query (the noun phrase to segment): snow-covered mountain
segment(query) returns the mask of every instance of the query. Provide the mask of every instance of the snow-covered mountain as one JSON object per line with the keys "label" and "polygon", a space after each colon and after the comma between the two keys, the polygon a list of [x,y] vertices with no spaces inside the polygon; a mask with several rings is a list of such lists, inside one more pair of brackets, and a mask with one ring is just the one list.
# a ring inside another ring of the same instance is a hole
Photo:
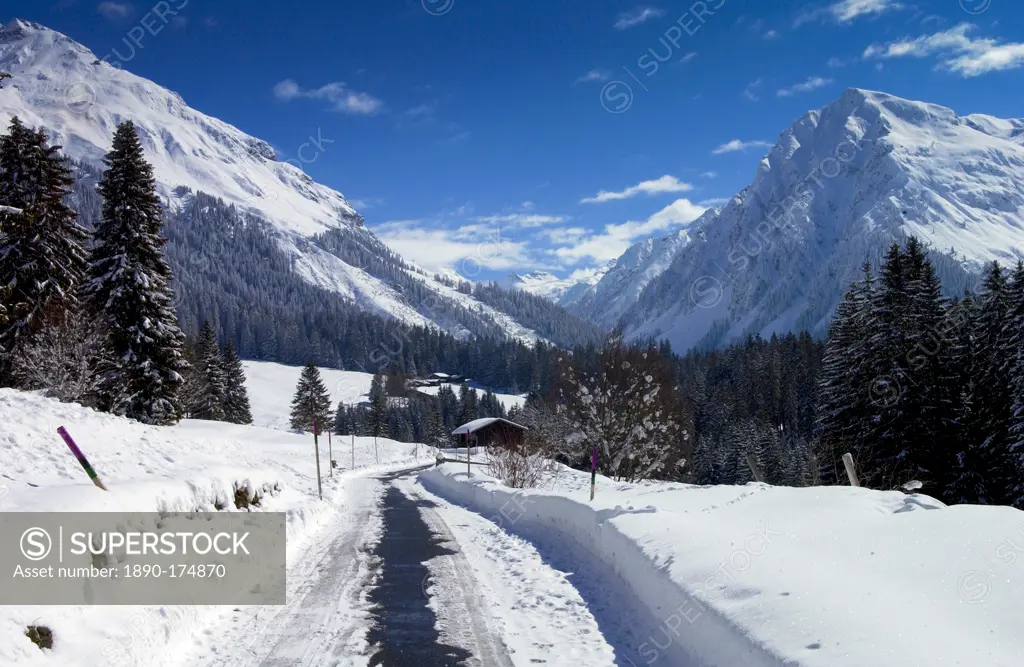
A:
{"label": "snow-covered mountain", "polygon": [[600,281],[614,263],[610,263],[606,266],[599,268],[583,276],[573,275],[565,278],[561,278],[547,271],[540,270],[525,274],[510,274],[503,284],[509,288],[521,290],[544,298],[561,305],[574,303],[586,290]]}
{"label": "snow-covered mountain", "polygon": [[[339,192],[316,182],[297,167],[278,160],[270,145],[224,122],[189,107],[179,95],[148,80],[99,60],[90,50],[66,36],[35,23],[15,19],[0,26],[0,70],[14,75],[0,90],[0,122],[5,127],[13,115],[30,126],[43,126],[71,159],[99,168],[117,124],[129,118],[135,123],[149,159],[154,167],[160,193],[170,207],[181,207],[192,192],[204,192],[269,222],[278,234],[280,247],[292,257],[292,271],[308,282],[332,292],[359,308],[415,325],[440,328],[461,337],[492,330],[531,344],[541,337],[534,329],[523,325],[510,316],[393,255],[364,225],[361,217]],[[323,234],[330,236],[330,243],[309,241]]]}
{"label": "snow-covered mountain", "polygon": [[[828,107],[807,113],[786,130],[759,166],[753,182],[720,209],[708,212],[676,237],[676,243],[649,270],[656,274],[639,292],[632,281],[617,282],[618,274],[633,275],[646,245],[631,249],[595,288],[594,311],[572,305],[571,309],[606,325],[617,319],[625,324],[630,337],[663,337],[677,350],[718,345],[748,334],[806,330],[823,334],[832,311],[866,259],[877,265],[887,245],[912,233],[928,244],[946,291],[957,292],[972,284],[983,263],[996,260],[1009,264],[1024,256],[1024,122],[981,115],[960,116],[946,107],[901,99],[884,93],[850,89]],[[628,286],[628,290],[609,289],[614,282]]]}
{"label": "snow-covered mountain", "polygon": [[669,267],[676,255],[689,241],[689,234],[686,228],[663,237],[646,239],[629,248],[622,256],[608,267],[599,281],[574,294],[572,299],[563,299],[558,302],[573,312],[609,330],[617,326],[623,315],[637,300],[649,283],[660,276]]}

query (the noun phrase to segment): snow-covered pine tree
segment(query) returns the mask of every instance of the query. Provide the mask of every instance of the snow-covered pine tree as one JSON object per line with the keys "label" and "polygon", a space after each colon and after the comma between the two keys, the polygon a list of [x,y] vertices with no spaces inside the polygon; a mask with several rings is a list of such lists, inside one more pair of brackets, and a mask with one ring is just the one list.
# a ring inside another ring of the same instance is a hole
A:
{"label": "snow-covered pine tree", "polygon": [[906,371],[906,360],[910,352],[907,336],[910,329],[910,299],[907,285],[910,279],[910,270],[908,258],[899,245],[893,243],[880,270],[873,299],[872,328],[869,332],[866,368],[868,380],[866,387],[870,400],[869,413],[872,417],[864,423],[866,430],[857,436],[860,447],[854,456],[864,484],[876,488],[892,488],[901,476],[908,460],[908,424],[903,417],[907,401],[906,394],[910,388]]}
{"label": "snow-covered pine tree", "polygon": [[954,343],[952,347],[952,364],[957,375],[957,400],[954,411],[953,434],[960,444],[955,447],[953,469],[948,476],[949,480],[942,494],[944,500],[951,503],[975,503],[984,496],[986,483],[982,467],[981,443],[983,438],[977,415],[978,367],[981,358],[978,352],[979,341],[976,334],[979,311],[978,299],[969,293],[951,307],[950,312],[955,321]]}
{"label": "snow-covered pine tree", "polygon": [[480,405],[476,391],[465,384],[460,386],[459,395],[459,410],[458,421],[460,425],[478,419],[481,415]]}
{"label": "snow-covered pine tree", "polygon": [[253,420],[245,382],[246,379],[244,369],[233,342],[229,340],[222,356],[223,368],[222,372],[225,378],[224,413],[225,421],[237,424],[251,424]]}
{"label": "snow-covered pine tree", "polygon": [[1010,459],[1010,430],[1012,419],[1012,403],[1009,372],[1005,363],[1012,355],[1008,338],[1009,328],[1006,323],[1010,313],[1009,292],[1004,271],[994,262],[987,271],[981,291],[974,334],[976,341],[974,369],[976,376],[974,414],[978,438],[978,473],[983,484],[980,496],[973,501],[985,504],[1006,504],[1010,502],[1015,481],[1015,468]]}
{"label": "snow-covered pine tree", "polygon": [[872,379],[868,374],[868,340],[872,325],[874,280],[869,263],[863,266],[863,280],[853,283],[840,303],[833,319],[823,358],[818,391],[818,416],[816,426],[819,437],[818,459],[823,483],[838,483],[842,468],[840,457],[847,452],[858,452],[862,447],[861,438],[868,430],[871,417],[870,394]]}
{"label": "snow-covered pine tree", "polygon": [[371,430],[371,434],[376,438],[387,434],[388,419],[387,415],[388,401],[385,386],[385,376],[378,374],[372,378],[369,394],[369,426]]}
{"label": "snow-covered pine tree", "polygon": [[111,150],[105,158],[107,169],[99,186],[104,201],[102,216],[94,232],[94,245],[90,256],[89,277],[85,290],[91,308],[105,326],[117,367],[107,378],[100,402],[105,409],[151,424],[168,424],[177,421],[181,414],[178,394],[186,364],[183,357],[184,339],[172,304],[171,271],[164,255],[165,239],[161,236],[162,212],[156,192],[152,166],[147,163],[133,123],[127,120],[118,126]]}
{"label": "snow-covered pine tree", "polygon": [[426,434],[425,443],[430,446],[439,448],[443,448],[449,446],[451,438],[444,425],[440,402],[435,399],[430,402],[426,416],[426,422],[425,426]]}
{"label": "snow-covered pine tree", "polygon": [[317,432],[321,434],[333,429],[333,423],[330,397],[321,377],[319,369],[314,362],[310,362],[303,369],[292,401],[291,426],[295,431],[304,432],[312,432],[316,423]]}
{"label": "snow-covered pine tree", "polygon": [[8,134],[0,138],[0,203],[19,209],[20,213],[0,212],[0,284],[12,286],[8,298],[11,316],[7,324],[0,328],[0,346],[13,350],[21,342],[27,341],[47,325],[61,326],[77,302],[76,293],[85,276],[86,254],[84,249],[87,233],[77,222],[75,212],[63,202],[73,181],[65,158],[60,154],[58,146],[49,146],[44,131],[27,129],[15,117],[11,122]]}
{"label": "snow-covered pine tree", "polygon": [[441,411],[444,428],[448,434],[462,423],[458,421],[459,413],[459,401],[454,391],[449,385],[445,385],[439,388],[437,396]]}
{"label": "snow-covered pine tree", "polygon": [[227,380],[224,373],[224,363],[217,340],[216,332],[208,320],[201,327],[196,345],[195,355],[197,390],[193,398],[194,402],[189,411],[192,418],[213,421],[225,421],[225,404],[227,392]]}
{"label": "snow-covered pine tree", "polygon": [[905,424],[902,429],[906,439],[906,456],[894,486],[915,480],[927,483],[930,490],[939,491],[946,482],[957,442],[950,439],[951,430],[947,422],[955,406],[955,390],[951,368],[953,340],[947,318],[948,304],[941,291],[941,285],[926,251],[916,237],[909,237],[906,246],[908,276],[906,287],[908,295],[907,331],[906,340],[909,352],[902,365],[905,375],[905,389],[899,417]]}

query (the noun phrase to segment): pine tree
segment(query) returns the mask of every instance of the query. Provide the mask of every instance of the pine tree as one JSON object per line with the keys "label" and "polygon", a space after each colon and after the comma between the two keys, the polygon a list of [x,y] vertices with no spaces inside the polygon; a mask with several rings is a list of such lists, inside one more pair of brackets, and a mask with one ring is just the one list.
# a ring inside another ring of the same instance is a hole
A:
{"label": "pine tree", "polygon": [[430,446],[440,448],[446,447],[450,441],[450,437],[445,429],[440,401],[436,399],[431,401],[428,408],[426,426],[425,424],[426,434],[425,443]]}
{"label": "pine tree", "polygon": [[460,424],[464,424],[480,418],[480,408],[477,394],[475,390],[464,383],[460,388],[459,397],[459,413],[458,420]]}
{"label": "pine tree", "polygon": [[875,487],[891,488],[905,472],[908,455],[908,424],[904,417],[907,406],[906,393],[910,387],[906,371],[906,359],[910,351],[906,336],[910,328],[910,298],[907,286],[911,272],[907,256],[897,244],[892,244],[881,268],[873,301],[872,320],[873,328],[868,337],[868,359],[867,364],[872,418],[865,422],[866,430],[857,436],[863,447],[855,458],[867,484]]}
{"label": "pine tree", "polygon": [[903,362],[906,388],[900,416],[904,423],[907,453],[904,463],[902,477],[894,481],[900,485],[913,480],[927,482],[932,492],[940,492],[948,474],[956,442],[949,439],[951,430],[947,421],[955,406],[955,396],[952,389],[951,348],[953,341],[947,328],[947,303],[941,292],[941,286],[932,265],[919,241],[913,236],[907,242],[907,260],[909,271],[907,283],[908,304],[906,341],[909,351]]}
{"label": "pine tree", "polygon": [[318,368],[315,363],[309,362],[303,369],[292,401],[291,426],[295,431],[304,432],[313,432],[315,423],[316,431],[321,434],[333,428],[330,398],[326,387],[323,382]]}
{"label": "pine tree", "polygon": [[356,433],[355,421],[353,415],[353,411],[340,400],[335,415],[333,425],[334,432],[340,435],[351,435]]}
{"label": "pine tree", "polygon": [[181,414],[178,394],[186,364],[183,358],[184,336],[179,327],[172,303],[171,272],[164,255],[165,239],[161,237],[162,215],[152,167],[145,161],[142,147],[131,120],[118,125],[111,152],[105,158],[107,169],[98,188],[104,199],[102,217],[95,230],[95,242],[90,256],[89,279],[85,289],[91,308],[105,325],[114,357],[118,360],[118,368],[109,375],[101,403],[107,409],[150,424],[169,424],[179,419]]}
{"label": "pine tree", "polygon": [[19,342],[29,339],[49,323],[59,327],[65,322],[69,312],[77,303],[76,293],[85,276],[86,258],[84,246],[88,234],[76,221],[77,214],[63,202],[73,181],[69,167],[56,146],[49,146],[44,132],[27,129],[15,117],[11,122],[8,135],[0,137],[0,203],[19,209],[20,213],[0,212],[0,284],[12,287],[7,300],[13,315],[8,323],[0,329],[0,346],[13,350]]}
{"label": "pine tree", "polygon": [[957,323],[952,350],[952,362],[957,374],[956,390],[957,401],[954,413],[953,435],[959,442],[954,455],[953,468],[949,473],[949,480],[943,493],[944,500],[953,503],[976,503],[985,496],[986,482],[982,463],[981,444],[984,439],[978,417],[979,365],[982,359],[978,352],[979,339],[976,335],[979,317],[979,306],[976,298],[968,292],[951,310]]}
{"label": "pine tree", "polygon": [[194,398],[195,402],[189,409],[192,418],[213,421],[225,421],[226,409],[227,381],[224,371],[224,363],[216,337],[216,332],[207,320],[201,328],[196,347],[196,377],[198,381],[197,394]]}
{"label": "pine tree", "polygon": [[442,423],[446,433],[450,433],[463,422],[458,422],[459,412],[459,401],[450,385],[444,385],[438,391],[437,398],[440,408],[442,419]]}
{"label": "pine tree", "polygon": [[253,420],[249,400],[245,383],[246,379],[243,364],[237,353],[233,342],[229,340],[222,356],[222,372],[226,382],[226,389],[224,397],[224,419],[230,423],[241,424],[251,424]]}
{"label": "pine tree", "polygon": [[385,379],[383,375],[377,374],[372,379],[369,394],[370,409],[369,416],[369,425],[371,429],[371,433],[375,438],[388,435],[388,420],[387,416],[388,402],[385,386]]}
{"label": "pine tree", "polygon": [[868,338],[872,330],[872,323],[874,281],[869,263],[863,266],[864,280],[852,284],[838,307],[832,323],[823,358],[819,386],[817,430],[820,436],[819,451],[822,478],[827,484],[838,481],[837,470],[841,469],[840,458],[846,452],[859,452],[863,447],[863,436],[870,428],[869,424],[873,410],[869,400],[873,382],[869,374]]}
{"label": "pine tree", "polygon": [[976,400],[976,420],[981,440],[979,444],[980,470],[985,486],[983,495],[976,501],[988,504],[1006,504],[1011,501],[1016,483],[1016,467],[1010,459],[1012,412],[1013,400],[1011,396],[1010,374],[1006,361],[1013,358],[1009,337],[1010,329],[1006,323],[1011,312],[1008,289],[1004,272],[998,264],[993,263],[986,275],[980,297],[975,335],[977,340],[975,372],[977,373]]}

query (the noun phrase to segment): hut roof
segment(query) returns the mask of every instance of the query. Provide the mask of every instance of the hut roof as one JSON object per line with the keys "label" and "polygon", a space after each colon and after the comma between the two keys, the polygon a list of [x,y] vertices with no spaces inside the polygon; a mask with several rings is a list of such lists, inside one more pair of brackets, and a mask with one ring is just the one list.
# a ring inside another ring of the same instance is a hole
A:
{"label": "hut roof", "polygon": [[481,418],[467,423],[460,426],[453,431],[451,435],[461,435],[475,432],[498,422],[502,422],[515,428],[525,431],[530,429],[514,422],[500,418]]}

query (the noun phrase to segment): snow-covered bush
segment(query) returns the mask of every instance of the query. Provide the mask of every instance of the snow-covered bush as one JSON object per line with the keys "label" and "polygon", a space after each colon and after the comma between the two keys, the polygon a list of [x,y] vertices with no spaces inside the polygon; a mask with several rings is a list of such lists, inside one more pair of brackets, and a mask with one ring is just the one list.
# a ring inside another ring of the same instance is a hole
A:
{"label": "snow-covered bush", "polygon": [[654,477],[675,477],[681,474],[689,458],[691,422],[689,412],[676,390],[670,365],[657,349],[625,346],[619,336],[610,340],[599,356],[599,367],[593,371],[575,368],[571,356],[561,360],[561,395],[567,406],[569,418],[589,450],[597,448],[599,469],[604,473],[624,481],[637,481]]}

